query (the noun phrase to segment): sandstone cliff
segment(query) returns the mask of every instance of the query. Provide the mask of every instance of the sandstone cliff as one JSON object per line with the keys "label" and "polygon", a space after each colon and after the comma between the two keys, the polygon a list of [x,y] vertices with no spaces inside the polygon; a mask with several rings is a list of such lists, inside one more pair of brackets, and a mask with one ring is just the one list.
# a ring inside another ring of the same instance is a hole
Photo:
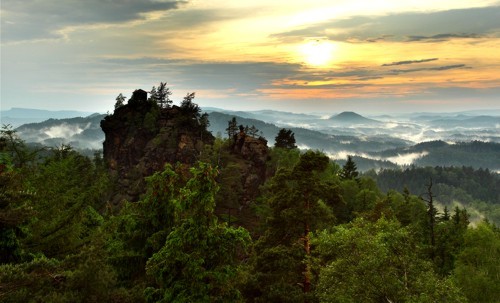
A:
{"label": "sandstone cliff", "polygon": [[217,213],[227,215],[228,221],[240,225],[252,225],[256,218],[250,205],[259,194],[259,187],[266,181],[266,163],[268,156],[267,140],[260,138],[254,138],[241,132],[232,140],[226,142],[215,151],[213,144],[215,139],[207,129],[206,117],[200,114],[198,106],[192,103],[187,107],[176,107],[162,108],[146,99],[147,95],[143,91],[142,95],[135,94],[127,104],[118,107],[113,114],[101,121],[101,127],[105,134],[105,140],[103,144],[103,155],[111,174],[116,180],[115,194],[112,201],[113,205],[120,205],[124,200],[133,202],[139,200],[145,189],[144,178],[163,169],[166,163],[174,164],[179,163],[190,165],[199,160],[211,163],[219,167],[220,174],[218,178],[220,190],[216,197]]}
{"label": "sandstone cliff", "polygon": [[106,117],[101,122],[101,127],[105,134],[105,140],[103,144],[103,155],[111,173],[117,179],[117,194],[112,202],[118,205],[122,200],[137,201],[144,188],[144,177],[148,176],[155,172],[163,169],[165,163],[178,163],[191,164],[197,161],[204,145],[213,143],[214,138],[198,120],[199,113],[188,112],[176,106],[169,108],[160,108],[154,103],[144,100],[139,100],[117,108],[113,114]]}

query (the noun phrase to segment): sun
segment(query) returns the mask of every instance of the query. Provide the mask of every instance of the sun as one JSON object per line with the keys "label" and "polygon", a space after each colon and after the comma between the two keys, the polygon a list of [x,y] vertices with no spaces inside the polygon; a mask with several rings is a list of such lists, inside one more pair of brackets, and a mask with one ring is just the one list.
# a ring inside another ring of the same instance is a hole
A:
{"label": "sun", "polygon": [[333,43],[327,41],[317,40],[312,40],[305,43],[300,46],[300,51],[303,57],[303,59],[308,65],[316,67],[325,67],[329,65],[333,59],[336,47]]}

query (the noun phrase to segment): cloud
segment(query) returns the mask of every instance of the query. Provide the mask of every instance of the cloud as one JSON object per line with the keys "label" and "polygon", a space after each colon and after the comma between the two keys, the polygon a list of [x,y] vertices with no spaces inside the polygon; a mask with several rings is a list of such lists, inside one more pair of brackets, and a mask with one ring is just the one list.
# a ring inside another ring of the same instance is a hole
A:
{"label": "cloud", "polygon": [[19,41],[37,39],[49,39],[62,37],[60,31],[69,26],[76,26],[94,24],[113,24],[122,23],[134,20],[141,20],[145,18],[145,14],[158,11],[165,11],[178,8],[184,1],[139,0],[135,1],[109,0],[105,1],[97,0],[46,0],[42,1],[30,0],[21,1],[17,0],[2,0],[2,41]]}
{"label": "cloud", "polygon": [[173,85],[174,90],[190,87],[190,90],[198,91],[202,91],[223,92],[227,95],[236,95],[241,96],[259,94],[258,89],[264,87],[271,87],[275,82],[288,77],[300,74],[302,66],[300,64],[267,62],[208,62],[192,60],[180,60],[145,57],[139,58],[107,58],[100,61],[104,67],[105,71],[109,67],[113,74],[122,71],[127,74],[143,74],[149,76],[153,75],[156,81],[168,81],[168,83]]}
{"label": "cloud", "polygon": [[407,41],[411,42],[415,42],[415,41],[419,42],[423,41],[424,42],[438,42],[450,40],[456,38],[471,38],[475,39],[483,37],[481,36],[483,35],[473,34],[460,33],[458,34],[439,34],[431,36],[409,36],[407,37]]}
{"label": "cloud", "polygon": [[299,42],[311,37],[324,37],[336,41],[343,41],[351,43],[367,42],[374,43],[382,41],[421,42],[433,41],[438,42],[452,39],[469,38],[480,38],[484,36],[500,37],[498,20],[500,12],[500,6],[490,6],[492,7],[458,9],[434,12],[417,12],[392,14],[381,16],[354,16],[344,19],[335,19],[275,34],[271,37],[288,42]]}
{"label": "cloud", "polygon": [[387,66],[402,65],[418,63],[422,63],[426,62],[435,61],[439,59],[437,58],[430,58],[430,59],[412,60],[399,61],[385,64],[382,64],[382,66]]}
{"label": "cloud", "polygon": [[406,69],[395,69],[390,71],[390,74],[395,75],[403,73],[407,73],[425,71],[441,71],[453,69],[462,68],[466,68],[466,64],[457,64],[455,65],[451,65],[435,67],[424,68]]}

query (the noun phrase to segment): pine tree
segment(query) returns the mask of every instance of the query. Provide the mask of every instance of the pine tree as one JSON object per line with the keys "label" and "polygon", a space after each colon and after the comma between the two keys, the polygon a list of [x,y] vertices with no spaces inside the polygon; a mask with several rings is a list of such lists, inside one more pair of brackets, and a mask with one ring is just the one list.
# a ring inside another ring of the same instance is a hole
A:
{"label": "pine tree", "polygon": [[188,93],[184,98],[180,105],[181,110],[184,112],[193,116],[197,119],[200,117],[200,112],[201,110],[197,104],[192,101],[195,97],[195,93],[193,91],[192,93]]}
{"label": "pine tree", "polygon": [[253,124],[248,130],[247,132],[250,136],[255,137],[256,137],[259,131]]}
{"label": "pine tree", "polygon": [[254,267],[256,280],[255,291],[263,302],[279,302],[286,301],[291,298],[298,302],[306,300],[312,295],[313,283],[313,276],[309,261],[311,253],[310,233],[331,224],[333,218],[331,206],[333,201],[340,200],[337,190],[324,175],[329,164],[328,157],[318,152],[309,151],[300,156],[299,162],[291,169],[280,168],[267,186],[267,201],[269,209],[269,216],[267,220],[267,229],[256,245],[256,257]]}
{"label": "pine tree", "polygon": [[289,129],[284,129],[284,128],[280,130],[278,134],[275,138],[275,147],[289,149],[293,149],[298,147],[295,145],[296,141],[294,135],[294,133]]}
{"label": "pine tree", "polygon": [[214,196],[218,189],[215,179],[218,170],[207,164],[199,163],[197,167],[193,167],[190,171],[193,176],[180,191],[180,196],[169,202],[174,204],[176,226],[167,237],[164,246],[149,259],[146,266],[146,271],[158,284],[157,288],[149,287],[145,291],[148,302],[236,302],[241,299],[238,291],[235,286],[235,280],[238,274],[238,253],[243,253],[250,242],[250,237],[247,231],[241,227],[237,228],[230,227],[224,223],[219,223],[218,219],[214,213],[215,203]]}
{"label": "pine tree", "polygon": [[149,100],[158,104],[160,108],[168,108],[172,105],[172,100],[168,97],[173,94],[172,93],[168,87],[166,82],[160,82],[160,84],[157,88],[153,86],[150,92],[150,96]]}
{"label": "pine tree", "polygon": [[116,100],[115,106],[115,110],[123,106],[126,99],[126,97],[121,94],[123,93],[121,93],[116,97],[115,101]]}
{"label": "pine tree", "polygon": [[234,139],[237,134],[238,130],[237,122],[236,117],[234,117],[229,121],[228,122],[228,126],[226,129],[226,133],[228,134],[228,138],[230,139]]}
{"label": "pine tree", "polygon": [[352,155],[349,155],[346,162],[343,167],[341,172],[340,173],[340,178],[343,180],[354,180],[358,181],[359,180],[358,176],[359,174],[355,163],[352,159]]}

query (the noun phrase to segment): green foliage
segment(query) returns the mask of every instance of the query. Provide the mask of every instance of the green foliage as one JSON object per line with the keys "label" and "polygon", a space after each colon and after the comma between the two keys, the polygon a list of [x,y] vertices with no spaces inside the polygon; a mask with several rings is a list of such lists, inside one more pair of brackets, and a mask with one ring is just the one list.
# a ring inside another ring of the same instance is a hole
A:
{"label": "green foliage", "polygon": [[22,251],[19,240],[20,236],[24,236],[23,226],[33,213],[29,205],[32,194],[27,191],[27,187],[24,181],[20,170],[12,167],[8,168],[9,163],[0,163],[0,264],[12,262],[20,262],[22,255]]}
{"label": "green foliage", "polygon": [[157,107],[152,107],[150,111],[145,114],[144,119],[143,126],[151,133],[156,133],[157,129],[157,121],[160,114],[160,109]]}
{"label": "green foliage", "polygon": [[[110,197],[110,182],[103,160],[97,153],[92,161],[64,145],[43,155],[27,148],[12,128],[4,127],[0,139],[0,302],[364,302],[466,302],[464,295],[472,302],[496,302],[499,291],[500,233],[494,225],[482,221],[476,228],[469,227],[469,212],[459,208],[441,215],[427,211],[425,202],[405,188],[402,194],[390,189],[385,196],[370,177],[357,177],[354,161],[342,170],[319,152],[300,153],[297,149],[275,148],[270,150],[267,175],[272,177],[263,187],[256,208],[261,216],[260,227],[250,230],[257,240],[250,251],[250,232],[236,225],[244,221],[231,219],[230,224],[221,222],[214,212],[226,208],[239,208],[244,191],[241,179],[249,164],[231,153],[232,140],[216,139],[213,145],[204,147],[200,157],[205,162],[193,166],[171,165],[147,178],[145,192],[138,203],[126,203],[114,216],[106,204]],[[497,176],[486,170],[435,167],[420,170],[413,168],[400,172],[386,171],[372,176],[387,185],[387,178],[420,194],[429,177],[433,178],[432,194],[441,201],[450,201],[459,197],[484,208],[498,204]],[[181,122],[199,130],[202,137],[206,134],[207,118],[192,101],[194,94],[188,94],[179,109],[187,113]],[[151,102],[141,102],[134,105],[144,110],[135,122],[152,132],[160,113],[160,106]],[[435,244],[429,245],[429,214],[434,220]],[[143,176],[137,171],[128,171],[130,178]],[[137,92],[138,100],[143,100],[144,92]]]}
{"label": "green foliage", "polygon": [[159,86],[157,88],[153,86],[151,91],[150,92],[150,96],[149,101],[156,104],[161,108],[168,108],[172,105],[172,100],[169,98],[172,93],[168,87],[166,82],[160,82]]}
{"label": "green foliage", "polygon": [[19,168],[23,168],[29,165],[34,165],[37,159],[37,155],[40,151],[40,149],[29,149],[26,145],[24,141],[20,138],[15,130],[9,125],[2,125],[0,132],[0,165],[5,165],[8,163],[15,166]]}
{"label": "green foliage", "polygon": [[164,170],[146,178],[146,193],[139,202],[126,204],[118,216],[112,217],[109,223],[108,230],[111,238],[108,242],[109,260],[117,270],[119,281],[128,287],[132,287],[136,279],[142,279],[145,274],[145,266],[148,259],[163,246],[168,235],[175,224],[176,197],[180,195],[180,190],[186,181],[182,173],[183,167],[179,165],[175,170],[168,164]]}
{"label": "green foliage", "polygon": [[285,128],[281,129],[280,130],[275,138],[275,144],[274,146],[278,148],[293,149],[298,147],[295,144],[296,142],[294,133],[289,129],[283,129]]}
{"label": "green foliage", "polygon": [[93,234],[91,230],[100,224],[95,209],[101,205],[102,198],[106,196],[108,177],[95,167],[91,160],[78,154],[67,147],[54,151],[54,156],[47,159],[45,164],[39,167],[38,172],[29,179],[34,191],[32,208],[35,213],[29,225],[30,233],[26,240],[26,244],[30,250],[42,252],[47,256],[54,257],[76,252],[80,246],[89,241],[89,235]]}
{"label": "green foliage", "polygon": [[200,163],[198,167],[191,169],[192,177],[180,191],[180,196],[172,201],[176,207],[175,217],[177,224],[167,238],[164,246],[149,259],[146,268],[148,274],[154,278],[158,286],[157,288],[150,287],[145,291],[148,301],[175,302],[236,302],[240,297],[234,283],[238,273],[237,262],[237,255],[243,251],[250,241],[249,233],[242,228],[232,228],[223,223],[219,223],[213,212],[215,207],[214,197],[218,187],[215,182],[216,170],[208,165]]}
{"label": "green foliage", "polygon": [[359,218],[349,224],[336,227],[331,231],[320,232],[314,239],[314,244],[317,245],[318,261],[321,266],[317,294],[321,302],[449,302],[467,302],[450,280],[438,278],[433,272],[431,263],[421,258],[418,253],[419,247],[411,235],[409,230],[400,226],[398,222],[382,218],[373,224]]}
{"label": "green foliage", "polygon": [[464,237],[464,248],[458,255],[456,265],[453,276],[471,302],[485,303],[488,302],[498,302],[500,291],[500,231],[487,222],[480,222],[476,228],[471,228],[466,231]]}
{"label": "green foliage", "polygon": [[261,302],[274,302],[295,300],[299,302],[311,296],[313,279],[309,264],[310,249],[309,233],[330,225],[333,221],[332,207],[341,202],[338,189],[333,181],[335,176],[324,175],[330,165],[328,157],[318,152],[309,151],[302,155],[297,163],[290,169],[279,169],[275,176],[270,180],[266,187],[266,202],[269,208],[265,231],[256,244],[256,255],[254,261],[254,274],[255,278],[247,292]]}
{"label": "green foliage", "polygon": [[291,169],[296,165],[299,160],[300,156],[300,150],[296,149],[270,148],[269,153],[269,159],[267,163],[267,168],[271,175],[273,175],[280,169]]}
{"label": "green foliage", "polygon": [[109,302],[114,294],[114,276],[112,270],[104,261],[103,250],[97,246],[85,246],[78,254],[70,255],[63,259],[47,258],[42,255],[36,257],[30,261],[17,264],[8,264],[0,266],[0,299],[4,302],[101,302]]}
{"label": "green foliage", "polygon": [[473,207],[483,211],[490,220],[496,224],[500,224],[500,195],[498,191],[500,187],[500,175],[494,173],[483,169],[476,169],[461,166],[463,167],[410,167],[404,170],[383,170],[374,176],[378,185],[384,192],[391,189],[400,190],[406,186],[410,191],[419,195],[427,191],[425,187],[431,177],[433,181],[433,193],[436,197],[436,201],[448,207],[453,207],[455,202],[458,201],[469,208]]}
{"label": "green foliage", "polygon": [[121,94],[123,93],[121,93],[116,97],[115,110],[116,110],[121,107],[124,106],[124,102],[126,101],[126,97]]}
{"label": "green foliage", "polygon": [[229,139],[233,139],[237,134],[238,130],[237,121],[235,117],[234,117],[229,121],[228,122],[228,127],[226,128],[226,132],[228,136]]}
{"label": "green foliage", "polygon": [[352,159],[352,156],[348,155],[347,161],[344,165],[341,172],[340,171],[340,176],[342,180],[358,180],[358,177],[359,173],[358,173],[356,165]]}

